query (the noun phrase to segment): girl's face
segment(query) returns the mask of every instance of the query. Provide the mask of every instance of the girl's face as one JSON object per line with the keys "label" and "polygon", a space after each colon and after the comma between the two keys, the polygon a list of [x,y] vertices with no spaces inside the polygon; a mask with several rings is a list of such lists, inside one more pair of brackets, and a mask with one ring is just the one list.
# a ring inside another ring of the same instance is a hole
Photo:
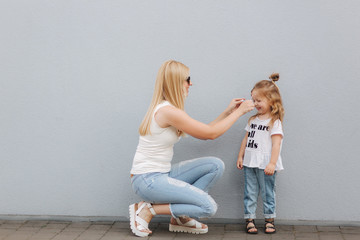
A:
{"label": "girl's face", "polygon": [[269,101],[266,97],[261,94],[260,93],[257,89],[253,90],[251,95],[255,105],[255,107],[260,115],[264,115],[269,114],[271,110],[271,106]]}

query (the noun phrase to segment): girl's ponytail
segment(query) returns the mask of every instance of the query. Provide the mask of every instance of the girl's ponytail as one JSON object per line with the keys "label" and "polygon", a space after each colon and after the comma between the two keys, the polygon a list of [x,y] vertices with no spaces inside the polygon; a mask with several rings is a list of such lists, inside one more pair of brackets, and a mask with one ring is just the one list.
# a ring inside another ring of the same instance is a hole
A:
{"label": "girl's ponytail", "polygon": [[273,83],[274,83],[279,80],[279,73],[274,73],[270,75],[269,78]]}

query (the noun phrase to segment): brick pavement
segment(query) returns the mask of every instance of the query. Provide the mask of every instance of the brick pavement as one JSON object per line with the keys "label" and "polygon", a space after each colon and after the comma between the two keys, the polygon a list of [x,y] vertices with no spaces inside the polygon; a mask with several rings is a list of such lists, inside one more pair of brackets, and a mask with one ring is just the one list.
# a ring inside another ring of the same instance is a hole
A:
{"label": "brick pavement", "polygon": [[303,240],[360,240],[360,227],[338,226],[311,226],[289,225],[277,225],[277,233],[272,235],[263,234],[263,229],[258,223],[259,234],[255,235],[246,234],[244,230],[244,224],[209,224],[209,231],[207,234],[199,235],[180,233],[173,233],[168,231],[168,224],[162,223],[150,223],[150,229],[154,230],[152,235],[146,238],[139,238],[134,236],[129,229],[129,222],[76,222],[54,221],[10,221],[0,220],[0,240],[96,240],[122,240],[135,239],[162,240],[167,239],[171,240],[192,239],[224,240],[241,239],[253,239],[260,240],[264,239],[281,240],[292,240],[296,239]]}

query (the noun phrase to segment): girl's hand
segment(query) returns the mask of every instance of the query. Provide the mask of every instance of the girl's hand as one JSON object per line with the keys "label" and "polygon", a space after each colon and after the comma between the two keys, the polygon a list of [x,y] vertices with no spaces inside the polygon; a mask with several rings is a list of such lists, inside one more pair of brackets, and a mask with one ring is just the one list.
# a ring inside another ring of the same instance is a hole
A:
{"label": "girl's hand", "polygon": [[226,110],[227,113],[230,114],[236,109],[240,106],[240,104],[246,99],[242,98],[235,98],[233,99],[232,99],[229,105]]}
{"label": "girl's hand", "polygon": [[238,111],[242,111],[243,115],[244,114],[254,109],[255,106],[253,101],[251,100],[247,100],[243,101],[239,107],[237,109]]}
{"label": "girl's hand", "polygon": [[274,174],[275,170],[275,164],[269,163],[266,167],[264,171],[266,175],[272,176]]}
{"label": "girl's hand", "polygon": [[238,158],[237,163],[237,168],[241,170],[242,168],[243,170],[243,159],[242,158]]}

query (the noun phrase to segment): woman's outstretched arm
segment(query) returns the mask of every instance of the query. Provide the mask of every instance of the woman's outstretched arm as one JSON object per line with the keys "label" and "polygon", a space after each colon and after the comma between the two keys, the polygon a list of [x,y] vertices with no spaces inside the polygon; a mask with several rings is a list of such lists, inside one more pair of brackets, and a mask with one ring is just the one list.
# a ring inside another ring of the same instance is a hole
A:
{"label": "woman's outstretched arm", "polygon": [[232,100],[227,108],[214,120],[207,125],[213,125],[218,122],[225,118],[230,114],[237,108],[239,107],[241,103],[246,99],[243,98],[234,98],[236,99],[232,99]]}
{"label": "woman's outstretched arm", "polygon": [[172,106],[165,106],[158,110],[154,118],[161,127],[165,127],[172,126],[196,138],[201,139],[216,139],[224,133],[237,121],[239,117],[250,111],[254,108],[254,104],[251,100],[247,100],[242,102],[239,107],[235,108],[231,113],[226,116],[221,117],[219,116],[217,121],[210,124],[206,124],[196,120],[192,118],[184,111],[179,109]]}

